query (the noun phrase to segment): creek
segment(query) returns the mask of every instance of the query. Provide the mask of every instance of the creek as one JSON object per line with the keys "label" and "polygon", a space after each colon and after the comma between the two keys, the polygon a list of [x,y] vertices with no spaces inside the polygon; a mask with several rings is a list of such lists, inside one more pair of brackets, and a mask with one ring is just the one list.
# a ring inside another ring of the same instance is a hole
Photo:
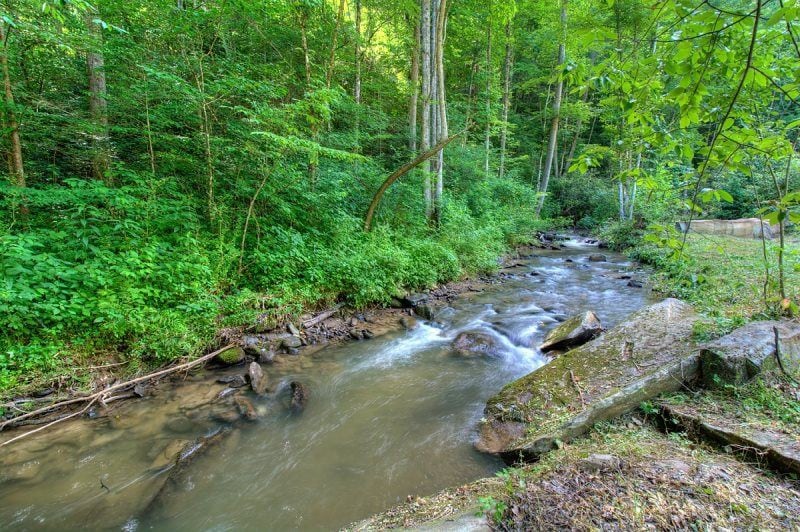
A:
{"label": "creek", "polygon": [[[129,530],[331,530],[404,502],[408,495],[425,495],[494,474],[505,465],[497,458],[476,452],[472,445],[486,400],[509,382],[548,362],[535,348],[551,328],[569,315],[593,309],[607,328],[654,299],[648,290],[627,285],[632,266],[623,256],[603,251],[609,261],[593,263],[587,256],[598,251],[575,238],[558,251],[541,251],[508,269],[483,291],[464,293],[437,313],[436,322],[421,322],[417,329],[396,331],[368,340],[326,347],[309,354],[281,357],[290,360],[264,368],[276,392],[260,399],[249,395],[259,419],[231,424],[205,404],[226,386],[216,383],[219,372],[205,370],[189,375],[180,383],[160,387],[147,398],[119,403],[107,416],[68,423],[0,450],[0,530],[124,529]],[[498,357],[459,357],[449,346],[461,331],[488,332],[501,347]],[[170,458],[197,438],[216,434],[217,441],[180,469],[170,467]],[[302,382],[310,392],[307,408],[299,414],[287,408],[288,382]],[[14,432],[0,434],[0,440],[14,436]]]}

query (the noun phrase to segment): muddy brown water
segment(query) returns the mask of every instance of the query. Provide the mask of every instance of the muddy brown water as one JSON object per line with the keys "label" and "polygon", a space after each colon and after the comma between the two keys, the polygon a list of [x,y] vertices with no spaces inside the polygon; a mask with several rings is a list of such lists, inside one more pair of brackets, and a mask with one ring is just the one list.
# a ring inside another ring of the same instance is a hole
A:
{"label": "muddy brown water", "polygon": [[[486,400],[507,383],[548,362],[534,347],[565,316],[592,309],[608,327],[653,299],[647,290],[627,286],[628,280],[618,278],[632,267],[623,256],[607,253],[609,262],[590,262],[587,255],[598,251],[575,240],[559,252],[542,252],[505,272],[507,278],[479,293],[467,293],[439,312],[436,322],[424,322],[414,331],[398,331],[370,340],[325,348],[312,354],[284,358],[283,363],[265,367],[273,392],[265,398],[250,397],[259,416],[256,421],[231,423],[206,403],[226,387],[215,382],[220,373],[202,372],[175,386],[163,387],[151,397],[118,405],[106,417],[69,423],[9,448],[0,448],[0,530],[69,530],[78,528],[140,530],[332,530],[404,501],[408,495],[425,495],[496,473],[504,465],[499,459],[476,452],[472,445]],[[448,345],[459,332],[476,329],[492,334],[503,347],[500,358],[464,359],[454,354]],[[308,406],[300,415],[289,410],[287,386],[292,379],[304,383],[310,391]],[[179,450],[192,451],[191,441],[218,434],[181,468],[170,468],[170,460]]]}

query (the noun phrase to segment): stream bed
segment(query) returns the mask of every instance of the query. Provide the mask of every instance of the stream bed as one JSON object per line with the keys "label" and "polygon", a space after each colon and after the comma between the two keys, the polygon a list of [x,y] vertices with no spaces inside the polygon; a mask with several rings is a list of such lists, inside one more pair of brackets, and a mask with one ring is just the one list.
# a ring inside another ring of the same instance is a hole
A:
{"label": "stream bed", "polygon": [[[504,466],[500,459],[476,452],[472,445],[486,400],[504,385],[548,362],[535,348],[551,328],[569,315],[593,309],[607,328],[654,299],[648,290],[628,285],[631,265],[624,256],[604,251],[608,262],[588,260],[598,249],[575,240],[566,241],[563,251],[542,251],[506,269],[485,291],[464,293],[437,314],[435,322],[423,322],[414,330],[393,332],[368,340],[327,347],[280,364],[264,367],[274,393],[260,399],[248,394],[258,416],[255,421],[232,423],[202,405],[226,387],[216,382],[221,373],[206,370],[190,375],[180,384],[162,386],[145,399],[118,403],[107,416],[67,423],[0,451],[0,530],[124,529],[129,530],[333,530],[407,500],[407,495],[425,495],[494,474]],[[457,355],[449,345],[461,331],[489,332],[502,348],[500,357],[468,358]],[[288,382],[301,381],[309,391],[308,405],[301,414],[288,409]],[[207,442],[208,448],[182,467],[170,467],[170,458],[193,441]],[[15,435],[11,432],[0,434],[0,440]]]}

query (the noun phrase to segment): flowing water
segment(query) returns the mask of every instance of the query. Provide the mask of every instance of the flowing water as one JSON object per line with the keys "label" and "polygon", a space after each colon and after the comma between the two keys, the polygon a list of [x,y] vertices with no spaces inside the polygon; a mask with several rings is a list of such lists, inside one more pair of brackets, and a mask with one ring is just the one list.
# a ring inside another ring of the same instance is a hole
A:
{"label": "flowing water", "polygon": [[[464,294],[438,313],[435,323],[422,323],[416,330],[391,333],[371,340],[326,348],[265,369],[277,392],[253,401],[260,416],[255,422],[227,423],[205,405],[224,388],[213,373],[190,375],[182,384],[165,388],[142,400],[121,403],[105,417],[69,423],[9,448],[0,448],[0,530],[102,529],[155,530],[332,530],[401,502],[410,494],[424,495],[491,475],[503,467],[501,460],[473,451],[472,443],[486,400],[505,384],[548,362],[534,347],[560,319],[581,311],[594,310],[607,327],[650,301],[649,292],[628,285],[620,274],[632,266],[621,256],[608,252],[609,262],[589,262],[588,255],[597,250],[571,240],[564,251],[541,253],[504,272],[503,279],[483,291]],[[450,342],[460,331],[489,332],[502,347],[502,356],[493,358],[463,358],[451,351]],[[170,457],[200,436],[213,436],[203,453],[183,467],[170,469]],[[286,404],[286,382],[300,380],[311,392],[303,414],[292,413]]]}

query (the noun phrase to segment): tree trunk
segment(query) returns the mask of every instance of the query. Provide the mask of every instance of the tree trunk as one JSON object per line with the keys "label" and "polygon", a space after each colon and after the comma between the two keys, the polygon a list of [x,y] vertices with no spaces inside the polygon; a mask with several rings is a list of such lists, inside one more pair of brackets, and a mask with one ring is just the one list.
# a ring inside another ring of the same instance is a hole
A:
{"label": "tree trunk", "polygon": [[490,169],[491,133],[491,92],[492,70],[492,43],[491,18],[488,25],[487,34],[486,63],[486,92],[485,110],[486,114],[485,135],[484,143],[485,145],[485,150],[484,173],[486,178],[488,178]]}
{"label": "tree trunk", "polygon": [[354,92],[354,99],[356,104],[360,106],[361,100],[361,35],[361,0],[356,0],[355,9],[355,28],[356,32],[355,43],[355,69]]}
{"label": "tree trunk", "polygon": [[344,15],[345,5],[345,0],[340,0],[340,2],[334,29],[332,34],[331,43],[329,63],[326,75],[326,88],[330,88],[335,67],[335,56],[338,33]]}
{"label": "tree trunk", "polygon": [[559,123],[563,86],[563,66],[565,62],[566,51],[565,49],[567,18],[567,0],[561,0],[560,20],[561,28],[561,36],[558,50],[557,73],[557,81],[553,103],[553,115],[550,132],[547,154],[539,192],[539,197],[535,215],[536,214],[537,219],[540,216],[549,183],[550,174],[554,163],[558,134]]}
{"label": "tree trunk", "polygon": [[417,22],[414,29],[414,45],[412,53],[410,78],[411,90],[411,95],[409,107],[409,148],[412,153],[417,152],[417,125],[419,86],[420,52],[420,24]]}
{"label": "tree trunk", "polygon": [[308,15],[305,9],[301,8],[300,18],[301,42],[304,60],[305,74],[306,80],[305,91],[308,92],[311,90],[311,67],[307,37],[307,27]]}
{"label": "tree trunk", "polygon": [[[560,173],[563,175],[568,172],[574,158],[574,154],[582,131],[583,123],[582,117],[580,115],[576,122],[576,130],[573,138],[563,166]],[[588,101],[589,91],[588,86],[583,90],[581,99],[584,104]]]}
{"label": "tree trunk", "polygon": [[508,123],[510,104],[512,77],[512,72],[513,50],[511,39],[512,33],[512,26],[510,18],[506,24],[505,33],[506,42],[505,47],[504,72],[503,100],[502,117],[502,124],[500,142],[500,158],[499,177],[503,179],[505,172],[505,166],[507,143],[508,127]]}
{"label": "tree trunk", "polygon": [[93,13],[87,13],[85,17],[85,23],[92,40],[91,46],[97,49],[87,51],[86,58],[89,94],[89,111],[93,124],[92,138],[94,146],[92,157],[92,176],[96,179],[100,180],[104,179],[109,167],[109,132],[108,125],[106,79],[103,53],[97,50],[102,46],[102,35],[98,27],[93,21]]}
{"label": "tree trunk", "polygon": [[[435,49],[436,76],[438,84],[437,90],[438,110],[438,137],[436,141],[440,142],[448,138],[449,132],[446,105],[446,95],[443,50],[446,29],[447,7],[447,0],[436,0],[439,4],[436,22],[436,29],[434,39]],[[434,204],[433,220],[438,225],[441,219],[443,188],[444,146],[438,153],[438,162]]]}
{"label": "tree trunk", "polygon": [[[465,129],[469,132],[472,128],[472,110],[475,98],[475,78],[479,69],[478,62],[473,55],[473,60],[470,72],[471,72],[468,88],[468,97],[465,121]],[[466,146],[469,134],[462,136],[462,146]]]}
{"label": "tree trunk", "polygon": [[15,106],[8,63],[8,35],[5,27],[5,23],[0,19],[0,44],[3,46],[0,49],[0,66],[2,69],[4,89],[4,96],[8,126],[10,130],[11,156],[11,183],[22,188],[26,186],[21,144],[19,132],[19,125],[16,117]]}
{"label": "tree trunk", "polygon": [[[431,147],[431,114],[432,104],[431,99],[432,95],[431,48],[431,0],[421,0],[421,44],[422,66],[422,97],[423,101],[421,149],[424,153]],[[430,177],[431,167],[430,159],[426,159],[423,169],[425,170],[424,184],[425,215],[428,220],[432,214],[432,204],[431,181]]]}

